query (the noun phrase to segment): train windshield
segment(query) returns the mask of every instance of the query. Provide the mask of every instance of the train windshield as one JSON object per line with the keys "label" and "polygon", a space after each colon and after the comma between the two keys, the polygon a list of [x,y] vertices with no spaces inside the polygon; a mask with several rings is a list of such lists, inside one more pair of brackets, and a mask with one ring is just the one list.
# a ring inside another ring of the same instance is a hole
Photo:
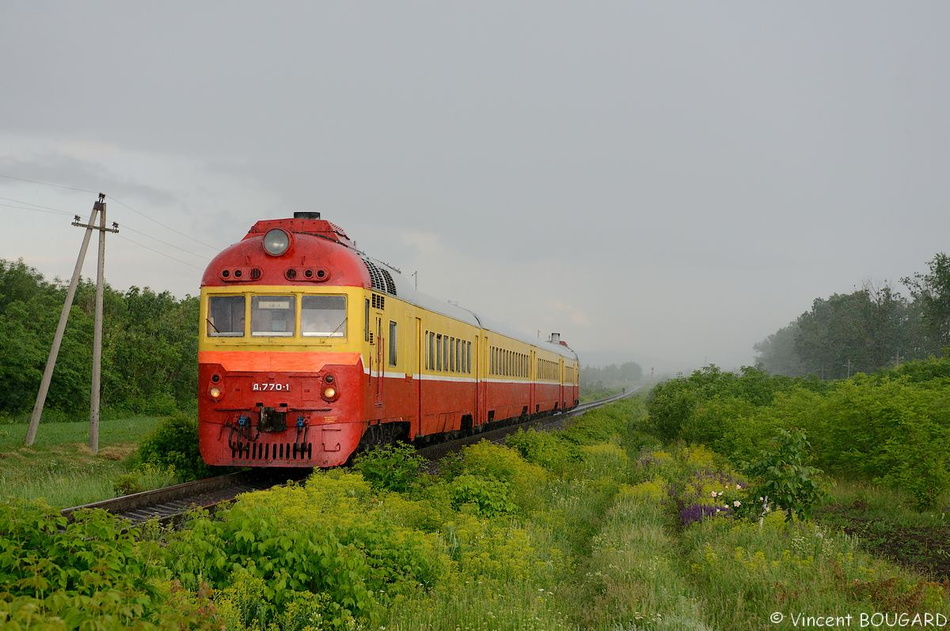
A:
{"label": "train windshield", "polygon": [[243,337],[245,328],[245,296],[210,296],[207,320],[207,336],[212,337],[218,336],[235,337]]}
{"label": "train windshield", "polygon": [[251,307],[251,332],[253,336],[293,337],[295,330],[295,305],[296,301],[293,295],[287,296],[253,296]]}
{"label": "train windshield", "polygon": [[303,336],[316,337],[346,337],[347,306],[346,296],[340,295],[308,295],[301,298],[301,330]]}

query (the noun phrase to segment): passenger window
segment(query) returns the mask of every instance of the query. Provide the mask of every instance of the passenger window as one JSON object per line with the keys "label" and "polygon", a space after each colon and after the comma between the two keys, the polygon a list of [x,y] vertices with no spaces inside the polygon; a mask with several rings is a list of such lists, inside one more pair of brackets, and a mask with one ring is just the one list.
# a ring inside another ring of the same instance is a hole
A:
{"label": "passenger window", "polygon": [[207,332],[208,337],[243,337],[245,328],[245,296],[210,296],[208,305]]}
{"label": "passenger window", "polygon": [[389,326],[389,366],[397,366],[397,326],[396,322],[390,321]]}
{"label": "passenger window", "polygon": [[251,331],[253,336],[265,336],[288,337],[293,336],[295,332],[295,296],[253,296],[251,308]]}
{"label": "passenger window", "polygon": [[441,334],[437,334],[436,337],[436,370],[441,372],[443,363],[442,358],[443,342]]}
{"label": "passenger window", "polygon": [[314,337],[345,337],[347,316],[346,311],[346,296],[322,296],[303,296],[301,300],[301,330],[303,336]]}

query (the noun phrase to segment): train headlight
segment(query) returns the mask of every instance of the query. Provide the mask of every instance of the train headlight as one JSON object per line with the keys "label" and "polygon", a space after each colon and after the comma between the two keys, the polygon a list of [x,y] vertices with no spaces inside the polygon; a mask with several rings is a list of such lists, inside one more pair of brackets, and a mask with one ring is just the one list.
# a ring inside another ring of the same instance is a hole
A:
{"label": "train headlight", "polygon": [[334,374],[327,374],[323,377],[323,381],[321,395],[324,400],[328,402],[333,402],[339,398],[339,392]]}
{"label": "train headlight", "polygon": [[220,388],[215,386],[210,389],[209,392],[210,397],[217,402],[223,396],[223,392]]}
{"label": "train headlight", "polygon": [[290,244],[290,237],[284,230],[275,228],[268,231],[265,235],[263,241],[263,246],[266,252],[272,256],[280,256],[288,251]]}

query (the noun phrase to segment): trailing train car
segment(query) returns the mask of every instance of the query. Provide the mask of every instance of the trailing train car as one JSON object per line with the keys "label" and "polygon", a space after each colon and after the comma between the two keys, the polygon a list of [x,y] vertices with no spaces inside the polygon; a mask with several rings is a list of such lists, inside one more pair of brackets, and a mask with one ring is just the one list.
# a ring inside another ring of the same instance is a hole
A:
{"label": "trailing train car", "polygon": [[417,292],[398,271],[361,253],[340,227],[308,211],[287,219],[257,221],[243,240],[222,251],[205,270],[200,293],[202,321],[199,339],[199,445],[204,461],[211,465],[278,467],[330,467],[344,464],[359,447],[401,439],[420,443],[576,407],[579,397],[579,367],[577,355],[554,335],[548,343],[529,339],[453,304],[440,302]]}

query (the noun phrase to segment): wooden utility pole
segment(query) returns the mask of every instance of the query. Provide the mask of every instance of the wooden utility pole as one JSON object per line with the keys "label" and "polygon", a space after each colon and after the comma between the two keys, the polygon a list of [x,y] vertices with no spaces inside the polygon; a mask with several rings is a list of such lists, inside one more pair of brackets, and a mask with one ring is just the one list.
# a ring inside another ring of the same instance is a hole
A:
{"label": "wooden utility pole", "polygon": [[[117,223],[111,228],[106,228],[106,205],[104,201],[105,195],[101,193],[97,202],[95,202],[88,223],[82,224],[77,214],[72,225],[86,228],[82,243],[61,314],[31,417],[25,443],[28,447],[34,443],[38,426],[42,415],[53,372],[80,276],[85,256],[93,229],[100,231],[97,279],[95,324],[90,419],[90,437],[89,446],[93,453],[97,453],[98,447],[101,359],[102,322],[104,278],[105,232],[118,232]],[[95,224],[97,212],[100,218],[98,229]]]}

